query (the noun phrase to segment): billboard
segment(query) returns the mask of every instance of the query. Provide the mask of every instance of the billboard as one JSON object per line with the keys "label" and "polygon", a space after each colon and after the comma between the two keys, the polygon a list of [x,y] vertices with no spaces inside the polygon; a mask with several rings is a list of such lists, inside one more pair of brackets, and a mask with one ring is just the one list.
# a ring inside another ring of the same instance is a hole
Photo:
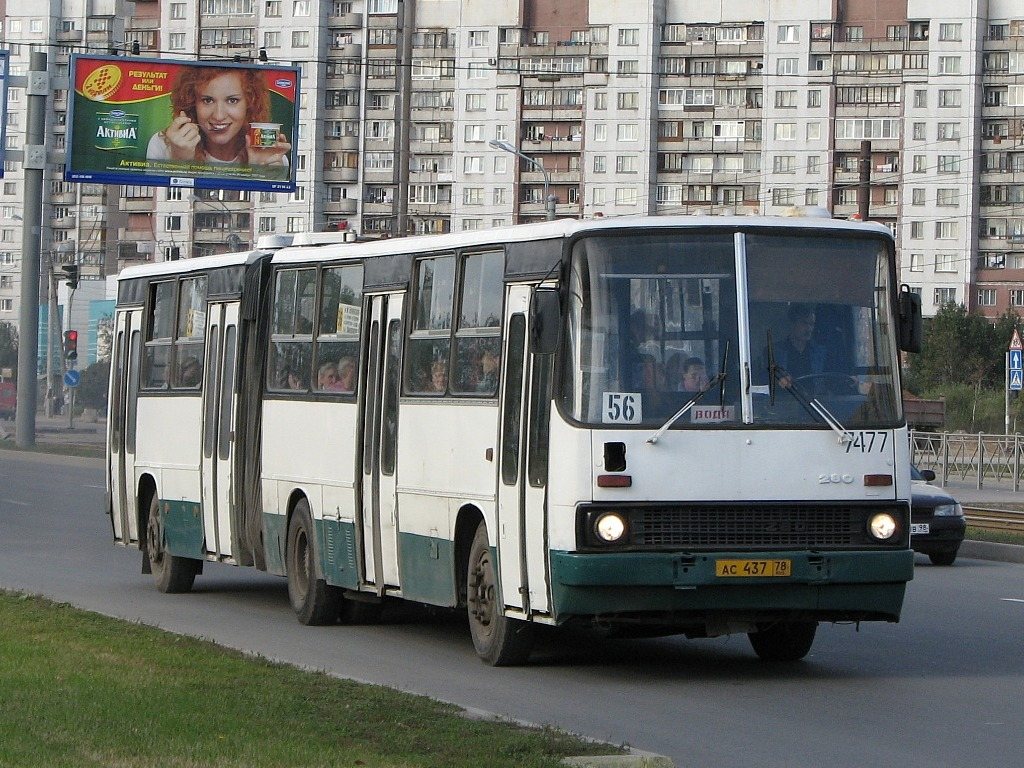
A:
{"label": "billboard", "polygon": [[298,118],[299,70],[295,67],[271,65],[74,55],[71,60],[72,97],[68,117],[69,130],[64,177],[68,181],[220,189],[238,189],[283,192],[295,190],[295,160]]}

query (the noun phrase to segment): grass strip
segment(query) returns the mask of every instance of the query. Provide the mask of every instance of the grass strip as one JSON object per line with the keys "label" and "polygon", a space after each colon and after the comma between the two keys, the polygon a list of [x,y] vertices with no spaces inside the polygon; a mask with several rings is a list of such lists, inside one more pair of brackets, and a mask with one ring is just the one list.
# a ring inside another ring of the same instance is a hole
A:
{"label": "grass strip", "polygon": [[1024,545],[1024,534],[1002,530],[985,529],[972,526],[968,526],[966,532],[966,538],[970,540],[984,541],[1020,545]]}
{"label": "grass strip", "polygon": [[360,684],[248,656],[207,642],[78,610],[40,598],[0,592],[0,766],[113,767],[228,768],[363,766],[388,768],[506,766],[557,766],[563,756],[617,752],[615,748],[588,742],[552,729],[528,729],[510,723],[466,719],[457,707],[380,687]]}

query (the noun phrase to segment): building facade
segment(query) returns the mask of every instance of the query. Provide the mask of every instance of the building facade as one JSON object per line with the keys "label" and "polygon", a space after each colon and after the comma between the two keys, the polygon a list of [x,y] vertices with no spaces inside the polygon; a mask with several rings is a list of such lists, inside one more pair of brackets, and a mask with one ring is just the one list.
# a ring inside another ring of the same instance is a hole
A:
{"label": "building facade", "polygon": [[[264,234],[344,227],[368,238],[480,228],[543,219],[549,194],[560,218],[680,213],[779,214],[795,206],[822,206],[838,217],[866,215],[893,228],[899,248],[901,280],[921,293],[926,315],[951,300],[991,316],[1024,308],[1024,8],[1018,0],[950,0],[939,5],[918,0],[750,0],[742,4],[708,0],[524,0],[503,4],[470,0],[121,0],[0,1],[12,65],[25,68],[32,29],[50,46],[53,73],[64,77],[70,50],[138,52],[141,56],[261,59],[299,65],[303,79],[294,195],[65,184],[56,165],[48,175],[43,250],[73,239],[88,274],[98,277],[138,260],[182,258],[252,245]],[[19,169],[9,161],[0,202],[0,320],[17,318]],[[56,88],[48,130],[59,160],[66,93]],[[22,142],[18,89],[10,89],[8,148]]]}

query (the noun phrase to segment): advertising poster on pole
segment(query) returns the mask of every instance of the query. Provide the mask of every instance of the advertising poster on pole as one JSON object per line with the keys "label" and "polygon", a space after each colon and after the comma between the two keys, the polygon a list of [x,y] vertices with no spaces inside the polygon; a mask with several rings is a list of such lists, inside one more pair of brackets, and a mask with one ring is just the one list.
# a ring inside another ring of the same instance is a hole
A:
{"label": "advertising poster on pole", "polygon": [[159,186],[286,192],[295,190],[295,164],[299,94],[299,69],[289,66],[108,56],[74,55],[71,61],[72,96],[69,111],[65,179],[69,181]]}

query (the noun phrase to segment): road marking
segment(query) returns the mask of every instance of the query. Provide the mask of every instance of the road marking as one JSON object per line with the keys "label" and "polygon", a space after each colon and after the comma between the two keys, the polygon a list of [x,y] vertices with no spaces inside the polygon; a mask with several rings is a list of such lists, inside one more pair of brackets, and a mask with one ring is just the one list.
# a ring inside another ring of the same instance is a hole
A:
{"label": "road marking", "polygon": [[30,506],[30,503],[17,501],[10,499],[0,499],[0,502],[10,504],[15,506],[19,506],[26,507]]}
{"label": "road marking", "polygon": [[91,485],[88,484],[83,486],[87,488],[100,489],[105,490],[107,486],[103,485]]}
{"label": "road marking", "polygon": [[1003,601],[1020,603],[1024,603],[1024,599],[1016,598],[999,598]]}

